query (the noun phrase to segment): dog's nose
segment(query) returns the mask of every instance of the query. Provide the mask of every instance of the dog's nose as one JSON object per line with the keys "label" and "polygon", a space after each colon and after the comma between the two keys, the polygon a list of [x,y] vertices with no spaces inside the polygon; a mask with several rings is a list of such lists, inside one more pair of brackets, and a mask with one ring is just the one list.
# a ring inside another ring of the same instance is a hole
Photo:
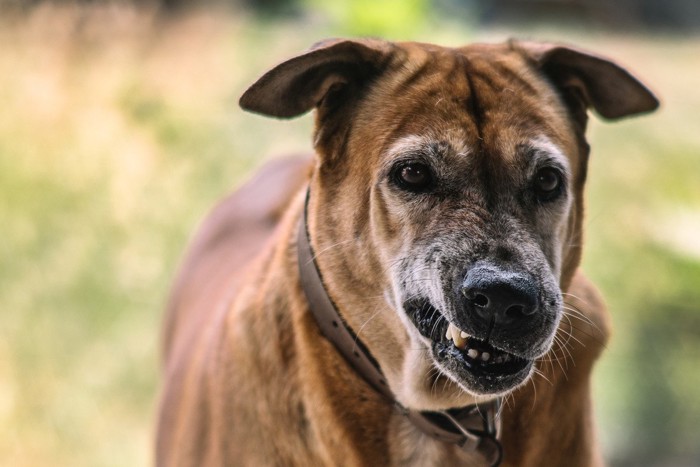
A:
{"label": "dog's nose", "polygon": [[490,265],[483,265],[470,268],[462,285],[461,292],[466,300],[466,307],[473,319],[481,320],[483,324],[491,326],[517,325],[524,322],[535,314],[538,302],[536,282],[529,274],[509,271]]}

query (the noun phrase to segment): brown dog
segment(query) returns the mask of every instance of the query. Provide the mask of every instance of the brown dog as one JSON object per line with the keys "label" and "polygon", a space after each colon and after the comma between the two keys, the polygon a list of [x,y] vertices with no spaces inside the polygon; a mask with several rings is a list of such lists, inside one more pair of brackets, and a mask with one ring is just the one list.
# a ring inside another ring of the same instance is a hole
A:
{"label": "brown dog", "polygon": [[214,210],[195,241],[171,296],[165,331],[165,377],[157,439],[157,465],[380,465],[485,465],[498,462],[501,444],[505,465],[593,465],[601,462],[594,435],[590,395],[590,371],[608,337],[607,312],[594,288],[577,269],[581,254],[584,186],[588,154],[584,133],[589,107],[609,120],[653,110],[659,104],[651,92],[623,69],[606,59],[566,47],[513,41],[499,45],[472,45],[454,50],[426,44],[336,40],[325,42],[269,71],[240,99],[243,108],[274,117],[293,117],[316,108],[315,158],[276,161]]}

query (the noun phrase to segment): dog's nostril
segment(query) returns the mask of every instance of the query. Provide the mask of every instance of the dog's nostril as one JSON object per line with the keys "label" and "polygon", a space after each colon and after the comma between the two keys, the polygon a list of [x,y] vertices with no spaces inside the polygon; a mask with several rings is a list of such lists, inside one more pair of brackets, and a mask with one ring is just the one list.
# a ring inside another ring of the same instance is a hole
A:
{"label": "dog's nostril", "polygon": [[480,307],[484,307],[488,306],[489,302],[489,300],[485,295],[481,294],[478,294],[471,300],[474,305]]}
{"label": "dog's nostril", "polygon": [[521,305],[513,305],[508,307],[506,311],[506,316],[511,319],[515,319],[523,317],[532,315],[534,312],[534,307],[528,307]]}
{"label": "dog's nostril", "polygon": [[525,315],[524,308],[522,305],[514,305],[509,307],[506,311],[506,315],[508,318],[515,319]]}

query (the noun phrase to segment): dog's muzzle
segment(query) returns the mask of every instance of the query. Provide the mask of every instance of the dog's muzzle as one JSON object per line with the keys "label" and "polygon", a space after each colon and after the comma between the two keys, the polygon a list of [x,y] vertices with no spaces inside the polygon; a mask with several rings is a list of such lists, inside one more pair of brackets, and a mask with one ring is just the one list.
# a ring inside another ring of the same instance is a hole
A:
{"label": "dog's muzzle", "polygon": [[404,304],[404,308],[421,335],[429,339],[433,357],[438,365],[468,390],[478,394],[498,394],[512,389],[526,380],[532,370],[535,360],[548,350],[557,325],[560,306],[559,291],[546,293],[544,286],[531,273],[485,261],[478,261],[454,280],[452,305],[445,310],[439,310],[426,298],[414,299]]}

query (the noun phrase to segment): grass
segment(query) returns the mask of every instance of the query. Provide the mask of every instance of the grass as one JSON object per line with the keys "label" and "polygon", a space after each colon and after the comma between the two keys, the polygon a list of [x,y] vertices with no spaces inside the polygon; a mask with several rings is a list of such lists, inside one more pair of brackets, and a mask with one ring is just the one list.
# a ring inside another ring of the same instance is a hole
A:
{"label": "grass", "polygon": [[[236,106],[238,96],[261,71],[323,37],[337,35],[332,26],[320,21],[301,29],[294,21],[260,23],[242,14],[203,12],[165,21],[150,12],[120,7],[89,8],[40,6],[25,16],[0,18],[0,216],[3,228],[0,260],[0,464],[20,467],[46,465],[97,466],[150,464],[158,373],[159,327],[163,303],[186,240],[211,205],[268,156],[309,150],[311,118],[279,123],[243,113]],[[700,343],[698,226],[700,222],[700,135],[698,121],[700,69],[696,59],[700,39],[689,38],[595,35],[553,29],[526,33],[580,43],[633,65],[664,98],[664,110],[656,116],[614,124],[591,123],[592,147],[586,266],[609,300],[616,324],[616,337],[597,371],[596,388],[603,438],[609,457],[621,465],[639,460],[690,462],[698,457],[696,420],[700,417],[699,377]],[[456,44],[478,38],[501,39],[504,32],[462,29],[450,23],[438,31],[417,27],[419,39]],[[361,20],[373,25],[378,20],[370,15]]]}

